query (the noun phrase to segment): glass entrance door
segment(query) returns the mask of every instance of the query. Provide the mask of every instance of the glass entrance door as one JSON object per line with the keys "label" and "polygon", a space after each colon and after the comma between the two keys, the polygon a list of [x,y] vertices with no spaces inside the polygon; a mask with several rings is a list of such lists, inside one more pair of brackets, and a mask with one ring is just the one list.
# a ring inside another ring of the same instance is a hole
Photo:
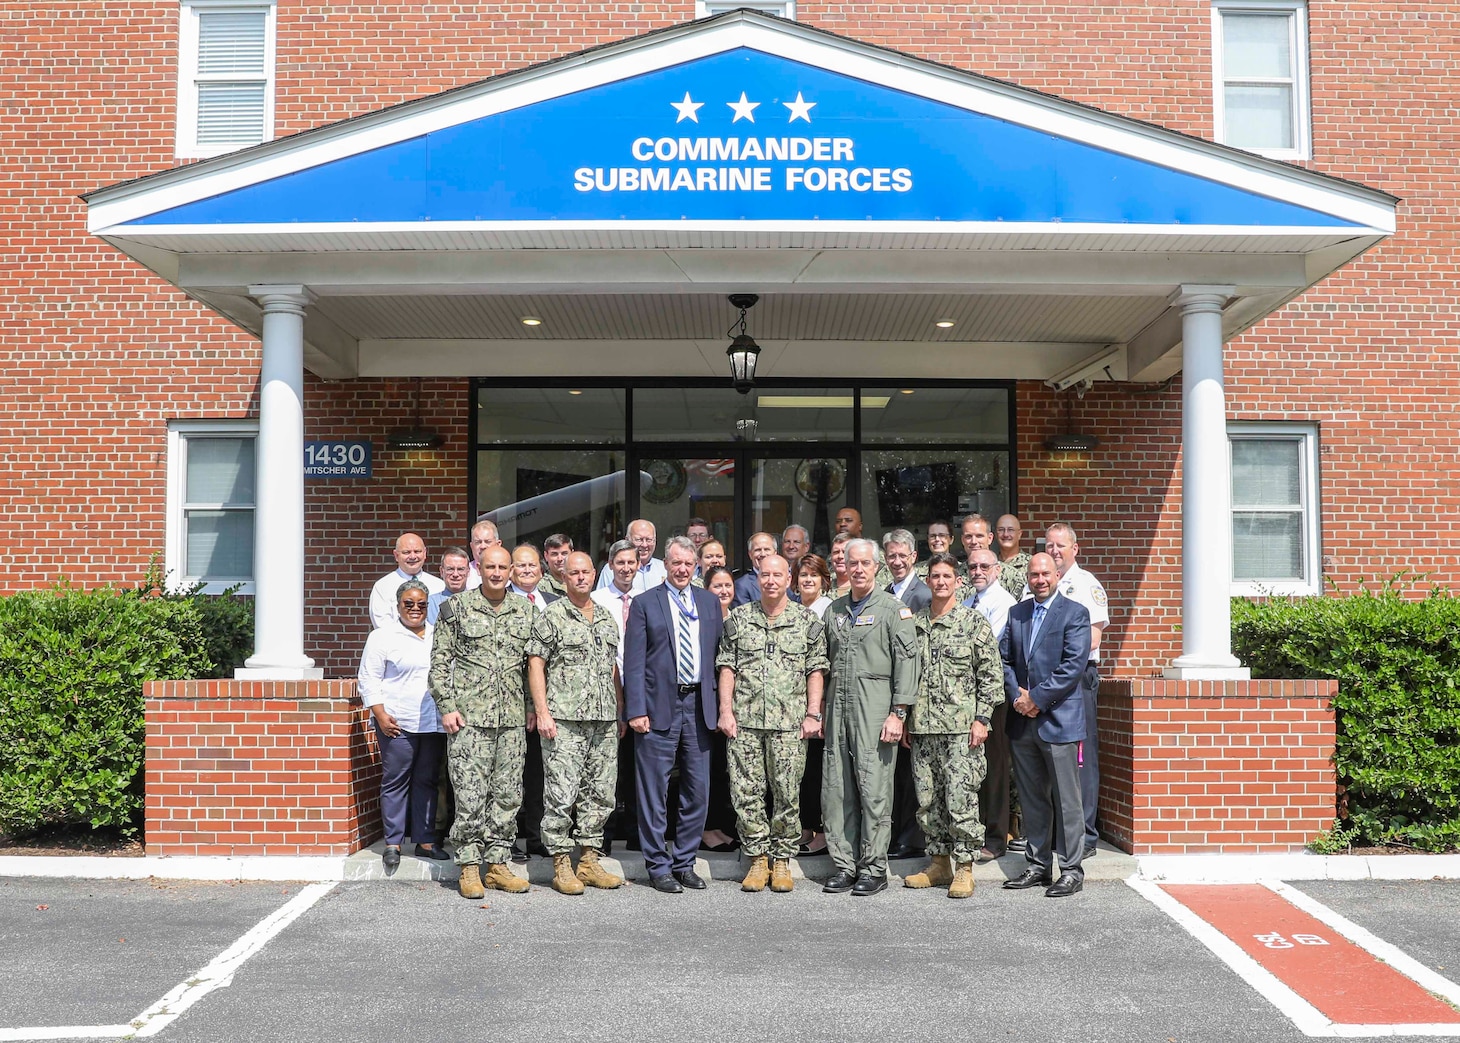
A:
{"label": "glass entrance door", "polygon": [[706,443],[639,447],[636,466],[640,476],[639,506],[636,515],[654,523],[660,539],[660,555],[669,536],[684,533],[691,518],[705,519],[713,537],[724,543],[731,568],[747,567],[745,545],[750,534],[765,530],[779,537],[788,526],[798,523],[808,530],[812,550],[824,556],[829,551],[836,513],[848,503],[850,462],[847,452],[814,453],[815,446],[762,448],[733,443]]}

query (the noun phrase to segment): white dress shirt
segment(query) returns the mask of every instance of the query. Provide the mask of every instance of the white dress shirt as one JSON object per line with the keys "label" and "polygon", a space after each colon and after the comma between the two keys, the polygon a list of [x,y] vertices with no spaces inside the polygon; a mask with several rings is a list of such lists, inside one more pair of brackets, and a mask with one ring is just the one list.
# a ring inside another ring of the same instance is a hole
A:
{"label": "white dress shirt", "polygon": [[989,583],[988,588],[964,600],[963,604],[980,613],[989,622],[996,640],[1000,639],[1007,626],[1008,610],[1018,602],[996,579]]}
{"label": "white dress shirt", "polygon": [[[675,649],[675,665],[677,682],[682,650],[681,646],[682,634],[680,627],[680,618],[683,614],[689,623],[689,635],[692,666],[692,683],[696,683],[700,680],[701,664],[700,620],[693,596],[694,587],[688,584],[682,591],[676,589],[671,585],[665,584],[670,602],[670,623]],[[695,613],[692,617],[685,613],[686,602],[690,613]],[[717,600],[716,609],[720,608]]]}
{"label": "white dress shirt", "polygon": [[369,603],[369,613],[373,629],[398,622],[397,607],[397,591],[401,584],[412,578],[419,580],[426,586],[429,594],[435,594],[445,590],[445,584],[441,579],[423,570],[413,577],[399,568],[380,578],[373,587]]}
{"label": "white dress shirt", "polygon": [[[667,575],[666,566],[661,559],[651,558],[647,564],[640,566],[635,574],[632,585],[636,593],[641,593],[664,582]],[[596,589],[604,589],[612,585],[614,581],[613,572],[610,564],[606,563],[602,566]]]}
{"label": "white dress shirt", "polygon": [[526,591],[514,584],[509,584],[509,590],[529,600],[539,612],[546,611],[548,604],[547,600],[541,591],[540,586],[530,593]]}
{"label": "white dress shirt", "polygon": [[906,577],[900,581],[894,580],[890,588],[892,593],[901,601],[905,590],[917,579],[915,571],[910,570]]}
{"label": "white dress shirt", "polygon": [[397,620],[377,628],[368,637],[358,671],[358,691],[366,708],[384,704],[385,712],[394,717],[403,731],[409,733],[430,733],[443,731],[439,713],[428,686],[433,627],[427,624],[420,637],[407,629]]}
{"label": "white dress shirt", "polygon": [[833,599],[822,593],[811,605],[804,606],[814,613],[824,622],[827,620],[827,610],[832,603]]}
{"label": "white dress shirt", "polygon": [[[624,636],[626,628],[624,593],[616,586],[597,589],[591,593],[590,597],[593,602],[611,615],[618,629],[619,639],[617,658],[619,668],[622,676],[624,645]],[[628,604],[642,592],[632,589],[628,593]]]}

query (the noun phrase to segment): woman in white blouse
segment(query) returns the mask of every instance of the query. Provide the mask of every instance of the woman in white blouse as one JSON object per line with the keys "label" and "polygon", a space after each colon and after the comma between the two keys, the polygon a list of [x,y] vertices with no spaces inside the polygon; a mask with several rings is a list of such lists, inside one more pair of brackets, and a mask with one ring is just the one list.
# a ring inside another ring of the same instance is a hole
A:
{"label": "woman in white blouse", "polygon": [[427,686],[433,629],[426,621],[430,591],[419,579],[408,579],[396,589],[396,621],[374,630],[367,640],[358,672],[358,689],[364,705],[371,711],[381,753],[382,769],[380,799],[386,845],[381,859],[386,867],[397,867],[409,821],[417,857],[439,860],[450,858],[434,835],[438,778],[446,744],[439,713]]}
{"label": "woman in white blouse", "polygon": [[831,574],[827,561],[817,554],[806,554],[797,564],[796,588],[802,605],[814,612],[825,622],[827,610],[833,600],[828,594],[828,588],[831,582]]}

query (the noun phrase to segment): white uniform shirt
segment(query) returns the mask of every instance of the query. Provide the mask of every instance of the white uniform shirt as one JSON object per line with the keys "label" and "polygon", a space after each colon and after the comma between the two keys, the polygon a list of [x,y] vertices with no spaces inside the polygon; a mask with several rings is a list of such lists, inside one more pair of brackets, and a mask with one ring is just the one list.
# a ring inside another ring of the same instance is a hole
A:
{"label": "white uniform shirt", "polygon": [[423,570],[413,577],[399,568],[378,580],[374,585],[369,603],[369,610],[372,627],[379,628],[398,622],[397,607],[397,591],[401,584],[412,578],[420,580],[427,588],[429,594],[436,594],[445,590],[445,584],[441,579]]}
{"label": "white uniform shirt", "polygon": [[[623,667],[624,637],[626,627],[625,604],[622,600],[623,594],[615,585],[593,591],[590,596],[591,600],[603,610],[609,613],[618,629],[619,637],[617,660],[621,676]],[[628,593],[630,604],[641,592],[632,588]]]}
{"label": "white uniform shirt", "polygon": [[[661,559],[651,558],[647,564],[639,567],[631,584],[636,593],[641,593],[664,582],[667,575],[666,566]],[[614,581],[612,569],[608,562],[602,566],[596,590],[610,587]]]}
{"label": "white uniform shirt", "polygon": [[427,686],[434,627],[427,625],[419,638],[397,621],[374,629],[367,640],[358,671],[358,690],[363,703],[368,708],[384,703],[385,712],[394,717],[403,731],[409,733],[430,733],[443,731],[439,712]]}
{"label": "white uniform shirt", "polygon": [[1007,624],[1008,610],[1016,604],[1015,598],[996,580],[991,580],[987,589],[964,600],[963,604],[980,613],[989,622],[996,640],[1001,639]]}
{"label": "white uniform shirt", "polygon": [[[1108,623],[1109,619],[1107,595],[1099,581],[1075,562],[1058,582],[1057,589],[1060,594],[1086,607],[1090,616],[1092,627]],[[1090,657],[1091,661],[1099,661],[1099,649],[1094,649]]]}

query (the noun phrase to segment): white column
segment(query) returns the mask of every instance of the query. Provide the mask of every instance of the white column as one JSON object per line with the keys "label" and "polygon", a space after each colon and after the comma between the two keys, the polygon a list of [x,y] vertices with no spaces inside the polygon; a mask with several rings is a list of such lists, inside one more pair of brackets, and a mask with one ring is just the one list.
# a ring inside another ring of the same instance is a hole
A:
{"label": "white column", "polygon": [[1165,672],[1166,677],[1188,679],[1241,679],[1251,676],[1231,652],[1230,618],[1231,556],[1230,466],[1223,373],[1222,307],[1235,290],[1227,286],[1183,286],[1172,302],[1181,309],[1183,344],[1182,610],[1183,653]]}
{"label": "white column", "polygon": [[255,601],[255,652],[234,675],[242,679],[298,679],[323,677],[323,673],[304,652],[304,508],[302,387],[305,304],[311,299],[302,285],[250,286],[249,292],[263,308],[254,551]]}

